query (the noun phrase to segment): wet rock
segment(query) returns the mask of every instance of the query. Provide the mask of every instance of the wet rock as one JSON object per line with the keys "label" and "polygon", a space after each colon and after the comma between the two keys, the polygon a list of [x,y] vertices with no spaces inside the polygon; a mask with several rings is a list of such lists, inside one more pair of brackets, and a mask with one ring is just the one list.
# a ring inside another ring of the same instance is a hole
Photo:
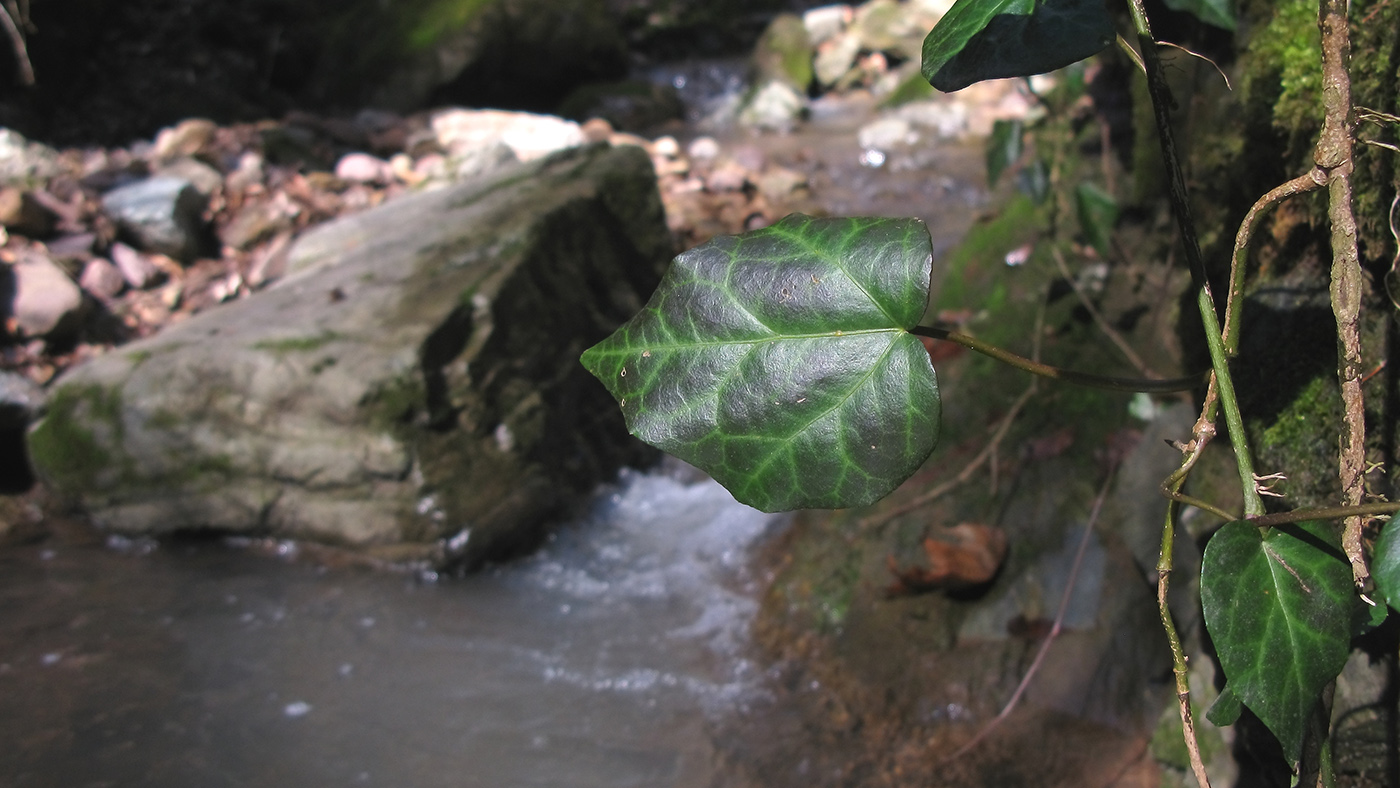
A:
{"label": "wet rock", "polygon": [[187,179],[170,177],[153,177],[108,192],[102,199],[103,210],[144,250],[161,253],[186,262],[192,260],[200,251],[205,230],[202,214],[207,201]]}
{"label": "wet rock", "polygon": [[63,270],[44,255],[31,250],[22,253],[9,269],[13,279],[13,294],[9,307],[9,317],[23,336],[61,339],[75,329],[79,311],[83,303],[82,292]]}
{"label": "wet rock", "polygon": [[641,307],[671,249],[648,156],[640,148],[596,146],[522,165],[489,179],[413,194],[308,231],[290,249],[286,275],[276,286],[192,317],[73,369],[55,384],[47,415],[29,435],[35,464],[60,494],[82,506],[101,527],[125,533],[165,532],[177,528],[210,528],[337,543],[384,557],[470,565],[532,545],[548,522],[624,462],[641,459],[606,392],[575,362],[579,353]]}
{"label": "wet rock", "polygon": [[79,279],[79,284],[81,288],[101,300],[108,300],[118,295],[127,284],[122,272],[116,265],[103,258],[93,258],[84,267]]}
{"label": "wet rock", "polygon": [[0,223],[9,231],[32,238],[43,238],[53,232],[57,218],[54,213],[37,200],[30,192],[11,187],[0,189]]}

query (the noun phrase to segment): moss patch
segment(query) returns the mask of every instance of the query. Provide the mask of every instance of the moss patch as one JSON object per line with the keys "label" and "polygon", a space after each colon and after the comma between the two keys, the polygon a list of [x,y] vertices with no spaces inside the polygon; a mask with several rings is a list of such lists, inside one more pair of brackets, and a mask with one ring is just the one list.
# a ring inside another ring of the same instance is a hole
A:
{"label": "moss patch", "polygon": [[113,456],[85,423],[92,421],[106,424],[118,438],[124,432],[121,420],[122,399],[120,393],[95,385],[61,387],[50,400],[46,417],[29,435],[29,446],[32,459],[43,475],[48,476],[61,488],[74,491],[95,488],[100,474],[113,467]]}
{"label": "moss patch", "polygon": [[271,352],[279,355],[314,351],[329,343],[339,339],[340,335],[331,331],[325,331],[318,335],[303,337],[293,337],[276,340],[266,340],[255,343],[253,349]]}

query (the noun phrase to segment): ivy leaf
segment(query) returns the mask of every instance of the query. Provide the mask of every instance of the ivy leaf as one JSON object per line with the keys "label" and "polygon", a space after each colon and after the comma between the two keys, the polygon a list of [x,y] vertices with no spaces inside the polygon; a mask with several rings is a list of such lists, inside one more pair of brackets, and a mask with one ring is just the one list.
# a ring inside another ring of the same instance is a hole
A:
{"label": "ivy leaf", "polygon": [[1104,259],[1110,254],[1112,232],[1117,221],[1119,213],[1117,202],[1114,197],[1088,181],[1079,184],[1075,191],[1076,207],[1081,229],[1085,237]]}
{"label": "ivy leaf", "polygon": [[1166,5],[1173,10],[1191,13],[1203,22],[1231,31],[1236,29],[1237,22],[1232,6],[1231,0],[1165,0]]}
{"label": "ivy leaf", "polygon": [[925,38],[922,55],[922,73],[937,90],[953,93],[981,80],[1027,76],[1056,70],[1102,51],[1116,37],[1113,20],[1102,0],[958,0]]}
{"label": "ivy leaf", "polygon": [[677,257],[645,308],[612,335],[583,354],[582,362],[618,400],[633,435],[705,470],[744,503],[765,511],[859,506],[879,500],[912,474],[933,450],[939,429],[940,400],[934,371],[922,343],[906,331],[917,324],[927,305],[931,271],[931,241],[924,223],[914,219],[816,218],[794,214],[770,227],[737,236],[720,236]]}
{"label": "ivy leaf", "polygon": [[987,142],[986,153],[987,176],[989,186],[994,186],[1003,170],[1019,161],[1024,149],[1024,125],[1020,119],[1006,120],[994,121],[992,132]]}
{"label": "ivy leaf", "polygon": [[1393,608],[1400,610],[1400,523],[1394,515],[1384,526],[1374,548],[1372,564],[1372,574],[1377,588]]}
{"label": "ivy leaf", "polygon": [[1242,713],[1242,704],[1231,688],[1228,682],[1221,690],[1218,696],[1206,713],[1206,719],[1218,727],[1227,727],[1237,722]]}
{"label": "ivy leaf", "polygon": [[1313,522],[1271,529],[1267,537],[1245,520],[1226,524],[1210,539],[1203,557],[1201,595],[1207,628],[1213,640],[1230,690],[1274,732],[1291,764],[1299,761],[1308,715],[1313,712],[1324,686],[1339,674],[1348,657],[1352,615],[1351,571],[1325,523]]}

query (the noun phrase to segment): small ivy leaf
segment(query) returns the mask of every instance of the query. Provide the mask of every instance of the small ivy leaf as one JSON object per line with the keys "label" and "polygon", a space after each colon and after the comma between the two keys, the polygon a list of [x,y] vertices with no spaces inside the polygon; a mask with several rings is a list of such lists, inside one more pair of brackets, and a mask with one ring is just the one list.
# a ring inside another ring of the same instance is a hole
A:
{"label": "small ivy leaf", "polygon": [[1017,173],[1017,188],[1032,199],[1037,205],[1043,204],[1048,197],[1050,188],[1049,179],[1049,167],[1043,159],[1037,159],[1028,167],[1024,168]]}
{"label": "small ivy leaf", "polygon": [[803,508],[844,508],[872,503],[890,492],[921,466],[938,440],[940,401],[933,367],[921,341],[906,331],[918,323],[928,300],[932,257],[930,237],[923,223],[913,219],[838,218],[820,219],[794,214],[767,228],[740,235],[718,237],[677,257],[645,308],[612,335],[583,354],[582,362],[620,402],[629,429],[635,436],[710,473],[740,501],[767,512]]}
{"label": "small ivy leaf", "polygon": [[1237,722],[1242,713],[1243,705],[1227,683],[1206,713],[1206,719],[1218,727],[1226,727]]}
{"label": "small ivy leaf", "polygon": [[1076,187],[1075,195],[1078,218],[1084,236],[1103,258],[1108,258],[1111,247],[1112,232],[1117,222],[1119,211],[1116,200],[1111,195],[1089,182],[1082,182]]}
{"label": "small ivy leaf", "polygon": [[1381,595],[1389,602],[1390,606],[1400,610],[1400,557],[1400,523],[1394,515],[1384,526],[1375,545],[1372,561],[1372,576]]}
{"label": "small ivy leaf", "polygon": [[1024,125],[1020,119],[995,121],[986,149],[986,159],[988,186],[994,186],[1004,170],[1019,161],[1024,149]]}
{"label": "small ivy leaf", "polygon": [[1352,616],[1351,571],[1326,523],[1310,522],[1271,529],[1267,537],[1246,520],[1227,523],[1211,539],[1203,556],[1201,594],[1207,628],[1213,640],[1230,689],[1277,737],[1290,763],[1298,763],[1308,716],[1313,711],[1324,686],[1339,674],[1348,657]]}
{"label": "small ivy leaf", "polygon": [[1116,38],[1113,20],[1103,0],[958,0],[925,38],[922,54],[922,74],[935,88],[951,93],[983,80],[1034,75],[1056,70],[1098,53]]}
{"label": "small ivy leaf", "polygon": [[1204,23],[1232,31],[1236,29],[1237,23],[1231,0],[1165,0],[1166,5],[1173,10],[1187,12],[1195,16]]}

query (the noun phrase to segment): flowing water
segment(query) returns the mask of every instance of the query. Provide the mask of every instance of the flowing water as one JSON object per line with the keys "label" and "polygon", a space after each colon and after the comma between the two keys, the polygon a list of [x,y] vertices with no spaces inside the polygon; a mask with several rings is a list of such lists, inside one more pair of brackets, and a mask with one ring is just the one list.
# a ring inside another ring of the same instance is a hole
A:
{"label": "flowing water", "polygon": [[[714,483],[674,474],[626,472],[618,484],[600,491],[588,515],[566,526],[534,557],[463,579],[410,577],[273,559],[217,541],[177,544],[60,539],[0,553],[0,784],[17,788],[108,786],[372,785],[430,787],[741,786],[744,780],[712,742],[715,726],[768,704],[764,667],[753,662],[747,634],[761,585],[749,572],[751,549],[783,521],[739,505]],[[917,215],[929,221],[939,251],[964,232],[983,203],[980,156],[961,143],[926,146],[923,153],[872,157],[856,143],[855,131],[874,111],[859,103],[819,116],[793,136],[721,135],[726,145],[750,146],[771,161],[807,172],[816,200],[831,214]],[[718,97],[741,86],[721,64],[694,68],[685,79]]]}
{"label": "flowing water", "polygon": [[725,767],[706,733],[710,722],[764,699],[760,669],[747,659],[746,631],[756,607],[748,550],[780,521],[740,505],[712,481],[687,483],[665,473],[630,474],[597,496],[589,515],[563,528],[544,550],[527,560],[465,579],[438,581],[272,560],[214,542],[156,549],[144,544],[34,546],[0,553],[0,776],[8,787],[300,785],[644,787],[715,785]]}

